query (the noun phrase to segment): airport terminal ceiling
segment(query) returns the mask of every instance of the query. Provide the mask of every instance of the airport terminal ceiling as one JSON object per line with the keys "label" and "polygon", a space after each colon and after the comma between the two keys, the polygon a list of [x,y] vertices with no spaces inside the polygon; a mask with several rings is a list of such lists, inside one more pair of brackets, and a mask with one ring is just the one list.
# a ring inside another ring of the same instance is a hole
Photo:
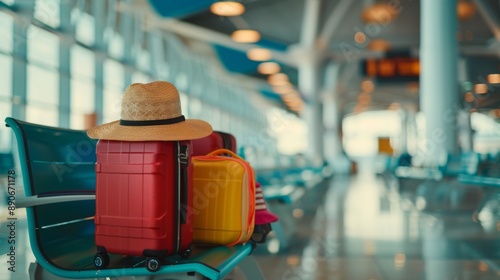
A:
{"label": "airport terminal ceiling", "polygon": [[[341,68],[338,98],[345,112],[352,112],[359,101],[365,73],[366,60],[402,55],[406,57],[418,58],[420,31],[420,1],[400,0],[374,1],[358,0],[329,0],[320,2],[320,12],[315,18],[317,22],[317,34],[315,38],[315,52],[321,52],[322,61],[327,62],[331,61],[341,63]],[[242,15],[233,17],[216,16],[208,8],[215,1],[195,1],[199,6],[188,11],[182,4],[169,5],[152,0],[151,5],[165,18],[174,18],[191,26],[199,27],[198,31],[209,30],[227,36],[240,29],[250,29],[258,31],[261,37],[254,45],[267,48],[280,55],[272,60],[279,63],[283,72],[288,75],[291,82],[298,87],[298,65],[294,57],[303,55],[301,46],[304,42],[306,25],[305,20],[307,0],[240,0],[246,9]],[[500,1],[493,0],[459,1],[457,12],[459,18],[457,40],[460,47],[460,56],[466,69],[459,79],[472,84],[484,82],[488,74],[500,71]],[[395,102],[414,108],[418,108],[418,76],[415,80],[395,79],[384,80],[374,79],[367,79],[374,82],[374,91],[371,97],[370,109],[383,109]],[[202,36],[198,36],[199,40],[208,42],[213,45],[222,62],[231,70],[238,71],[253,78],[265,78],[251,65],[252,61],[245,61],[245,48],[237,48],[222,41],[218,44],[214,44]],[[475,105],[486,110],[498,108],[499,100],[494,96],[487,101],[482,101]],[[225,58],[225,53],[233,51],[241,52],[242,61],[234,62],[235,55]],[[168,28],[192,40],[197,35],[187,34],[178,28]],[[368,8],[377,3],[388,4],[387,8],[379,10]],[[468,83],[464,83],[459,94],[463,94],[470,90]],[[250,63],[248,68],[241,67],[242,63]],[[496,86],[490,86],[490,90],[494,93]],[[234,68],[234,64],[238,64],[240,68]],[[184,1],[187,6],[190,1]]]}
{"label": "airport terminal ceiling", "polygon": [[[306,103],[308,97],[299,84],[299,60],[309,55],[308,51],[314,52],[325,65],[332,62],[340,65],[339,81],[335,89],[328,92],[336,91],[336,100],[345,113],[353,112],[360,101],[370,104],[364,109],[384,109],[397,102],[407,108],[418,110],[419,94],[418,75],[414,75],[411,80],[397,78],[386,80],[368,77],[366,70],[367,60],[379,60],[386,57],[402,55],[406,58],[418,58],[420,33],[420,1],[412,0],[237,0],[245,6],[245,11],[242,15],[228,17],[215,15],[209,10],[212,3],[226,1],[200,0],[170,1],[156,0],[106,1],[106,13],[113,9],[117,11],[115,29],[120,25],[121,16],[134,14],[139,18],[145,15],[156,20],[145,21],[144,29],[157,28],[177,35],[186,42],[202,42],[226,69],[244,77],[279,107],[286,108],[278,93],[266,83],[267,75],[259,74],[257,70],[259,63],[248,59],[246,52],[253,47],[261,47],[272,51],[272,61],[279,63],[281,70],[289,79]],[[459,79],[464,82],[460,94],[465,94],[472,89],[470,85],[485,82],[487,74],[500,72],[500,0],[458,0],[457,14],[459,18],[457,40],[460,46],[461,67],[465,68]],[[261,38],[255,43],[235,43],[230,36],[233,32],[242,29],[250,29],[259,32]],[[474,105],[487,110],[498,107],[500,101],[494,94],[496,86],[490,85],[489,89],[494,95]],[[323,71],[319,73],[321,94],[329,94],[323,90],[333,77]],[[318,13],[307,13],[308,5],[312,2],[320,4]],[[368,99],[362,94],[366,85],[373,92]],[[305,40],[313,40],[313,49],[303,48]],[[76,5],[85,4],[90,13],[91,1],[78,1]],[[386,8],[373,8],[386,3]],[[317,29],[316,35],[308,30]],[[150,43],[144,39],[145,46]],[[310,22],[318,22],[312,26]]]}

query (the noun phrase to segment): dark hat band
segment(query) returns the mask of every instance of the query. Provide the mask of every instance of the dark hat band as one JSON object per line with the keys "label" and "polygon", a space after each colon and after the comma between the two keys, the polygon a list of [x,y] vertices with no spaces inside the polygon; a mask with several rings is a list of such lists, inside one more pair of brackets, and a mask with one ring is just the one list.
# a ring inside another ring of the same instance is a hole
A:
{"label": "dark hat band", "polygon": [[120,120],[120,125],[125,126],[145,126],[162,125],[166,125],[173,124],[185,121],[185,118],[182,114],[181,116],[174,118],[155,120]]}

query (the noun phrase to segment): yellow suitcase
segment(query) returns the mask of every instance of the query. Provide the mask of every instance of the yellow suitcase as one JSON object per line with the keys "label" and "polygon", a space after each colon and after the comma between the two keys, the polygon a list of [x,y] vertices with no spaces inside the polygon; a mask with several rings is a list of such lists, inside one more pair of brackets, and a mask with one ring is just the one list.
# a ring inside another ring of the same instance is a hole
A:
{"label": "yellow suitcase", "polygon": [[192,156],[193,166],[193,224],[193,243],[208,245],[224,245],[231,246],[248,241],[254,231],[255,208],[255,176],[252,168],[248,163],[231,151],[226,149],[219,149],[205,156]]}

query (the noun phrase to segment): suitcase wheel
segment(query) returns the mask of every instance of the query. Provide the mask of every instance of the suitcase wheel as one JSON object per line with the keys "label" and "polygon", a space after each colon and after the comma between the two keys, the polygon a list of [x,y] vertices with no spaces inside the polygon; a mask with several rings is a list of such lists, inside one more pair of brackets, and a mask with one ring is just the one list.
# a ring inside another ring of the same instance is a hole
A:
{"label": "suitcase wheel", "polygon": [[110,261],[109,257],[107,253],[98,252],[95,256],[94,259],[94,264],[98,269],[104,268],[108,266]]}
{"label": "suitcase wheel", "polygon": [[160,263],[158,259],[156,258],[148,258],[147,260],[146,267],[148,271],[153,272],[158,271],[160,268]]}
{"label": "suitcase wheel", "polygon": [[184,250],[186,251],[181,252],[180,256],[184,259],[186,259],[190,257],[192,252],[191,249],[187,248],[189,249]]}

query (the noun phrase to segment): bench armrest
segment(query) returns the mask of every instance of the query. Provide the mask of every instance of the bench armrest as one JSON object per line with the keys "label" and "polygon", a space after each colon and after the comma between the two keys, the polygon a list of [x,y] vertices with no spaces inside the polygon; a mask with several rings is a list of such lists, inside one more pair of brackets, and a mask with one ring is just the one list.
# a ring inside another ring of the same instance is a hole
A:
{"label": "bench armrest", "polygon": [[16,208],[23,208],[49,204],[66,202],[88,200],[95,200],[95,195],[90,192],[61,192],[59,193],[55,192],[50,193],[42,194],[36,196],[20,197],[16,198]]}
{"label": "bench armrest", "polygon": [[483,186],[494,187],[499,187],[500,189],[500,178],[494,177],[489,177],[470,175],[466,175],[462,174],[458,176],[458,182],[466,184],[470,184]]}
{"label": "bench armrest", "polygon": [[440,180],[444,177],[443,176],[442,172],[436,169],[426,168],[406,167],[400,166],[402,167],[397,167],[394,172],[396,177],[401,178],[421,179],[425,179],[436,180],[436,181]]}
{"label": "bench armrest", "polygon": [[296,187],[291,185],[287,185],[283,187],[274,187],[270,186],[266,187],[263,187],[263,191],[265,200],[269,201],[276,200],[280,201],[286,204],[291,204],[300,199],[305,193],[304,188]]}

